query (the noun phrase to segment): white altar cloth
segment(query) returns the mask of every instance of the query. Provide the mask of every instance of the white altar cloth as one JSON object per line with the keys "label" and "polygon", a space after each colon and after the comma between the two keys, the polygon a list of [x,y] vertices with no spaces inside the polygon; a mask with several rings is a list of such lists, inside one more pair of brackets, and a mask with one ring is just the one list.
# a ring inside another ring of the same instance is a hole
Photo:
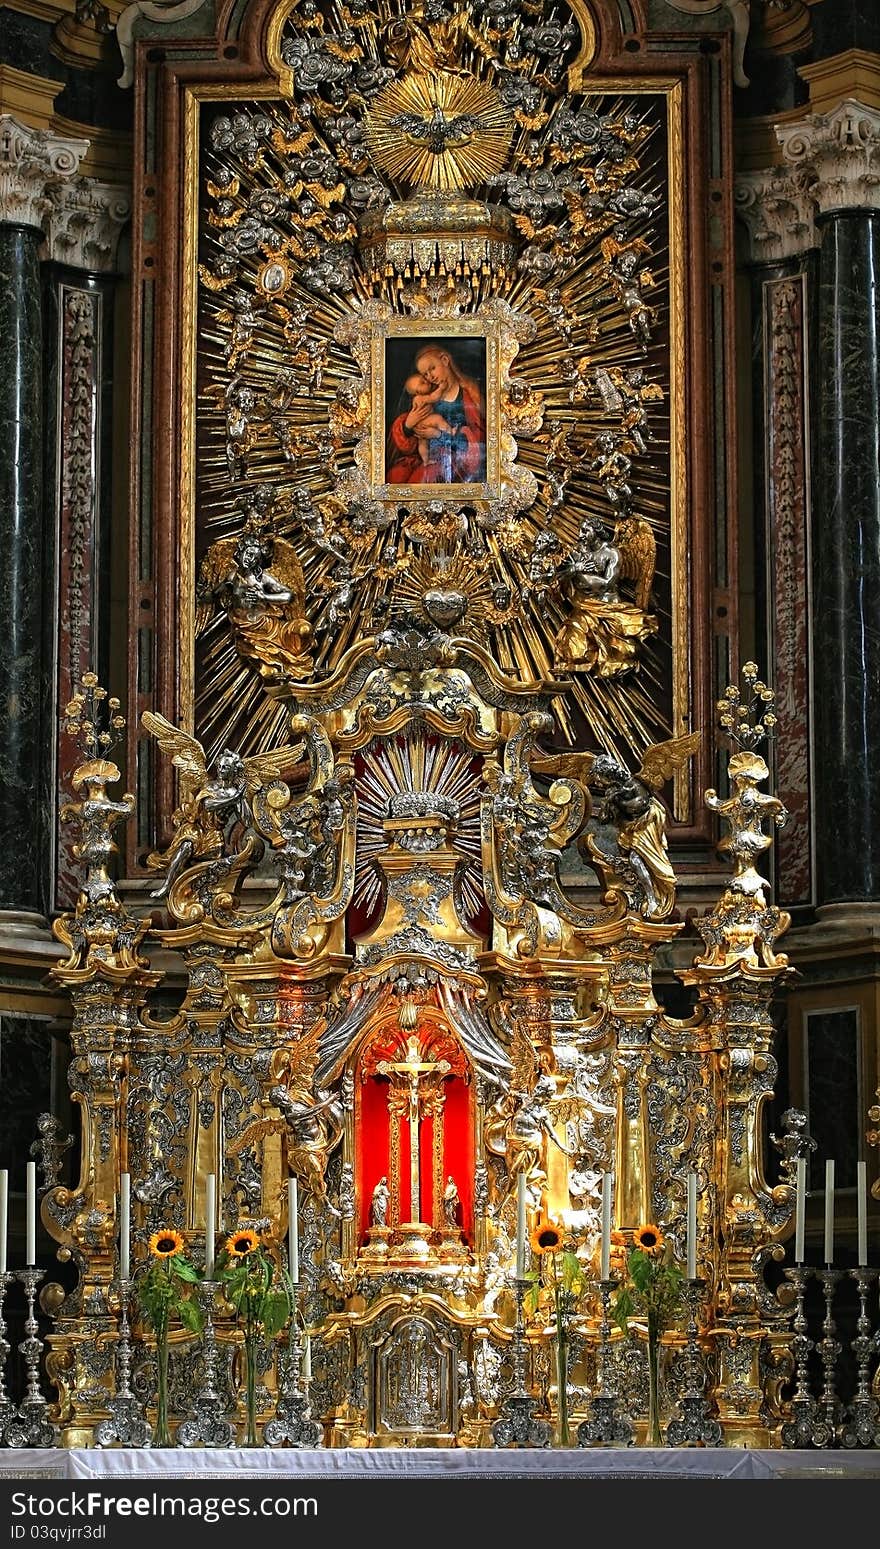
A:
{"label": "white altar cloth", "polygon": [[240,1449],[115,1449],[0,1449],[0,1481],[21,1478],[80,1479],[104,1477],[118,1480],[161,1478],[282,1480],[286,1475],[300,1479],[380,1479],[603,1478],[702,1479],[880,1478],[880,1450],[853,1451],[769,1450],[725,1448],[451,1449]]}

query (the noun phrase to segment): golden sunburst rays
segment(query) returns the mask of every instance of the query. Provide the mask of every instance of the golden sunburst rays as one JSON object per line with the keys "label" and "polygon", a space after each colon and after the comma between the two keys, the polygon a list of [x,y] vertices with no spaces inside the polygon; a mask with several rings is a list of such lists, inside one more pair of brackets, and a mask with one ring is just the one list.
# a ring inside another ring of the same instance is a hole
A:
{"label": "golden sunburst rays", "polygon": [[412,188],[453,193],[473,189],[504,168],[514,126],[511,115],[505,110],[495,89],[485,81],[441,71],[430,73],[411,75],[392,83],[376,96],[365,119],[367,137],[374,163],[397,183]]}
{"label": "golden sunburst rays", "polygon": [[[558,597],[541,597],[529,583],[529,560],[536,537],[549,527],[570,546],[585,515],[599,516],[611,532],[616,516],[593,469],[573,471],[560,504],[552,506],[544,445],[521,437],[517,462],[535,474],[540,492],[535,507],[483,536],[483,571],[458,541],[443,558],[410,538],[400,514],[385,532],[355,535],[344,515],[329,522],[346,547],[355,586],[348,613],[338,608],[338,568],[295,519],[291,496],[302,488],[319,504],[332,496],[337,474],[351,464],[351,449],[333,450],[328,439],[330,409],[338,387],[357,373],[353,360],[332,338],[336,321],[373,294],[403,310],[399,279],[373,288],[355,255],[353,285],[346,295],[304,289],[293,257],[291,283],[280,298],[262,293],[257,279],[272,250],[292,251],[289,218],[269,219],[270,241],[241,256],[238,276],[221,291],[203,288],[199,335],[198,492],[199,547],[240,530],[242,499],[266,482],[287,501],[277,533],[295,544],[304,570],[317,671],[330,670],[349,643],[371,631],[383,593],[392,589],[439,625],[455,611],[454,592],[466,595],[466,612],[450,632],[487,633],[500,666],[527,679],[553,677],[554,642],[565,615]],[[521,349],[511,373],[545,396],[544,421],[561,420],[581,443],[613,427],[592,385],[597,366],[624,368],[637,363],[626,315],[610,284],[600,246],[607,223],[585,232],[565,261],[540,282],[526,269],[484,274],[474,283],[469,311],[493,294],[528,312],[538,323],[535,339]],[[651,305],[657,308],[656,340],[637,362],[662,385],[665,401],[652,407],[648,451],[633,460],[636,507],[658,536],[656,611],[665,633],[646,642],[639,671],[610,685],[576,672],[574,694],[554,702],[562,728],[569,737],[586,719],[596,742],[620,753],[668,736],[669,490],[669,398],[663,339],[667,286],[665,236],[661,220],[647,217],[628,228],[653,244]],[[527,176],[540,138],[510,125],[480,63],[471,76],[442,70],[411,77],[374,97],[368,131],[377,164],[398,182],[421,181],[430,162],[429,188],[467,187],[468,172],[456,159],[481,157],[473,175],[479,183],[500,168]],[[268,697],[253,665],[242,661],[222,613],[197,644],[197,706],[206,750],[237,739],[245,752],[281,744],[286,734],[286,707]],[[289,159],[307,149],[285,127],[285,105],[266,105],[277,129],[258,164],[249,166],[231,150],[205,159],[212,186],[245,209],[263,208],[261,195],[282,189]],[[227,390],[236,374],[256,395],[258,428],[237,468],[229,466]],[[637,187],[656,193],[663,188],[665,141],[659,115],[639,105]],[[575,111],[586,105],[605,121],[633,111],[631,99],[594,96],[570,100]],[[224,228],[203,226],[206,270],[222,274]],[[238,327],[245,341],[229,369],[235,306],[250,296],[255,323]],[[321,111],[314,120],[309,152],[333,154]],[[373,138],[380,123],[393,168],[383,166]],[[389,577],[383,555],[393,547],[397,566]],[[432,603],[434,618],[423,603],[428,591],[442,593]],[[511,610],[502,605],[505,585],[514,597]],[[416,171],[400,170],[400,156]],[[281,381],[294,382],[286,398]]]}
{"label": "golden sunburst rays", "polygon": [[419,616],[426,623],[451,634],[482,638],[487,628],[487,612],[492,600],[487,560],[481,563],[462,553],[451,555],[416,555],[395,579],[395,592],[401,603]]}
{"label": "golden sunburst rays", "polygon": [[418,732],[408,737],[399,736],[370,744],[360,759],[357,780],[359,825],[355,883],[355,902],[369,913],[376,908],[382,888],[381,874],[374,860],[389,844],[383,825],[393,797],[403,792],[430,793],[451,803],[457,814],[452,845],[466,863],[460,880],[462,907],[467,921],[475,921],[484,903],[480,880],[480,761],[459,742]]}

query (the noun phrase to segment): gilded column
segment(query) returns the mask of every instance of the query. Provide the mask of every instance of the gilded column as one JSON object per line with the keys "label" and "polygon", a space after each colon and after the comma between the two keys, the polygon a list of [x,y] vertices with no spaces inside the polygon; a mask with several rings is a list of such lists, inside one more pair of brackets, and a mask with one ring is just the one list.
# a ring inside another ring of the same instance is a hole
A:
{"label": "gilded column", "polygon": [[777,131],[787,163],[794,168],[814,202],[819,239],[816,355],[818,387],[812,526],[813,654],[818,903],[831,909],[880,900],[880,785],[876,777],[876,748],[880,739],[880,634],[876,623],[880,581],[880,162],[880,114],[850,98],[829,114],[815,114]]}
{"label": "gilded column", "polygon": [[0,709],[5,727],[0,750],[0,784],[5,795],[0,810],[0,919],[7,930],[32,928],[46,913],[39,772],[48,730],[42,726],[41,645],[45,596],[43,481],[43,329],[41,299],[40,250],[53,187],[74,175],[88,142],[62,138],[21,125],[9,114],[0,114],[0,550],[5,558],[0,571]]}

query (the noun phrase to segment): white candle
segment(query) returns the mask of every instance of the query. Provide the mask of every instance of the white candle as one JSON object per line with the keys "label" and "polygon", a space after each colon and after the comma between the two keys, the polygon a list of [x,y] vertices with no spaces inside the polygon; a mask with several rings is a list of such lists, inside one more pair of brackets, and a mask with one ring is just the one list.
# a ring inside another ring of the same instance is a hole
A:
{"label": "white candle", "polygon": [[857,1162],[857,1207],[858,1229],[858,1267],[867,1267],[867,1219],[866,1198],[867,1194],[866,1175],[866,1163],[863,1159]]}
{"label": "white candle", "polygon": [[36,1163],[30,1161],[27,1165],[26,1182],[26,1267],[33,1267],[36,1263]]}
{"label": "white candle", "polygon": [[825,1165],[825,1211],[824,1234],[824,1261],[827,1267],[833,1266],[834,1189],[835,1161],[828,1159]]}
{"label": "white candle", "polygon": [[205,1275],[209,1280],[213,1275],[215,1259],[216,1188],[216,1178],[214,1173],[206,1175],[205,1186]]}
{"label": "white candle", "polygon": [[687,1279],[694,1281],[697,1277],[697,1174],[691,1170],[687,1177],[687,1231],[686,1235],[687,1255]]}
{"label": "white candle", "polygon": [[294,1176],[288,1179],[288,1245],[289,1271],[291,1279],[295,1284],[299,1282],[298,1229],[298,1191],[297,1178]]}
{"label": "white candle", "polygon": [[806,1180],[806,1159],[802,1157],[797,1159],[796,1180],[795,1237],[795,1264],[803,1264],[804,1258],[805,1212]]}
{"label": "white candle", "polygon": [[516,1249],[516,1276],[521,1279],[525,1277],[526,1271],[526,1181],[524,1173],[519,1173],[517,1181],[517,1226]]}
{"label": "white candle", "polygon": [[128,1280],[130,1276],[130,1176],[129,1172],[122,1172],[120,1179],[119,1257],[119,1272],[121,1280]]}
{"label": "white candle", "polygon": [[600,1279],[607,1282],[610,1278],[611,1221],[612,1216],[613,1176],[611,1172],[607,1171],[603,1174],[602,1195],[600,1275]]}
{"label": "white candle", "polygon": [[0,1274],[5,1274],[7,1270],[7,1235],[8,1213],[8,1171],[4,1168],[0,1173]]}

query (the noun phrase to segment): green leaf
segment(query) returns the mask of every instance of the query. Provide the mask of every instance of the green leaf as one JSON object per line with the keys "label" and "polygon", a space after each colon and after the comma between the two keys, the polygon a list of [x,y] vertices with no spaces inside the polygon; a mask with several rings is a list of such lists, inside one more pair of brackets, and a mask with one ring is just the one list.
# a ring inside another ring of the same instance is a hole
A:
{"label": "green leaf", "polygon": [[201,1277],[192,1264],[181,1255],[175,1255],[170,1261],[171,1270],[176,1277],[184,1282],[197,1283]]}
{"label": "green leaf", "polygon": [[190,1331],[196,1333],[201,1333],[204,1325],[204,1317],[201,1309],[193,1300],[185,1299],[179,1303],[178,1311],[181,1323]]}

